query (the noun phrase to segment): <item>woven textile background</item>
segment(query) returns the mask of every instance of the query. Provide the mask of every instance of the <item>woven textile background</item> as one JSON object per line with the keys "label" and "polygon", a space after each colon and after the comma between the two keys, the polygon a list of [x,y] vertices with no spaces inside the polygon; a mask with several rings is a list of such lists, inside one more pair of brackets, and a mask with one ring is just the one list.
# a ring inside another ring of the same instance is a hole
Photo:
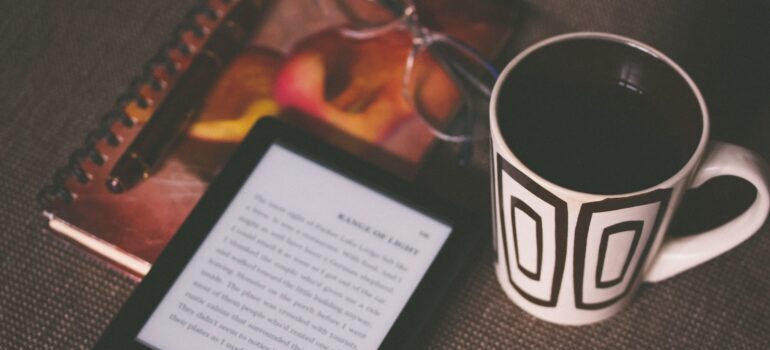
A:
{"label": "woven textile background", "polygon": [[[104,268],[75,248],[41,232],[45,223],[34,200],[36,193],[77,146],[161,44],[170,39],[172,30],[196,0],[153,1],[81,0],[59,1],[32,0],[20,1],[0,0],[0,349],[88,349],[132,290],[133,282]],[[770,223],[761,232],[733,251],[668,281],[643,287],[632,306],[608,322],[585,327],[558,327],[530,317],[507,301],[494,276],[491,249],[487,248],[462,286],[452,293],[437,323],[430,328],[421,346],[438,349],[542,348],[564,349],[627,348],[770,349]],[[502,62],[535,41],[557,33],[579,30],[602,30],[630,36],[654,45],[682,64],[701,87],[711,110],[714,137],[752,148],[770,160],[770,1],[652,1],[622,0],[578,1],[535,0],[520,3],[520,19],[514,24],[515,33]],[[741,181],[718,181],[690,197],[681,215],[689,218],[676,223],[674,231],[684,234],[722,222],[744,209],[753,196],[751,188]]]}

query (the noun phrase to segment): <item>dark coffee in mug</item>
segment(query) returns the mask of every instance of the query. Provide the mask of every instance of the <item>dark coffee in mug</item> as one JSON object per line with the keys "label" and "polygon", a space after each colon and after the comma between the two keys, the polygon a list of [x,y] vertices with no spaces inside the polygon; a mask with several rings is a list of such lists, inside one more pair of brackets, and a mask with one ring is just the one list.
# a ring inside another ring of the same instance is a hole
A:
{"label": "dark coffee in mug", "polygon": [[651,53],[640,55],[640,49],[624,43],[586,38],[555,43],[542,48],[523,59],[506,79],[500,90],[497,109],[499,128],[506,144],[525,166],[552,183],[570,189],[588,193],[605,194],[628,193],[643,190],[670,178],[688,162],[698,146],[703,126],[698,100],[679,73]]}

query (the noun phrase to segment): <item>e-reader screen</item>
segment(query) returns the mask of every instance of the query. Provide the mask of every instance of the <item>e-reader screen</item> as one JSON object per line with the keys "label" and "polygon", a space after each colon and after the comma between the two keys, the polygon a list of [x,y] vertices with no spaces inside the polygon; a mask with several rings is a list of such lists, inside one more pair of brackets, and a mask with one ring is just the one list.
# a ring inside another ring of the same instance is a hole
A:
{"label": "e-reader screen", "polygon": [[147,347],[163,350],[216,349],[373,349],[380,345],[453,229],[444,221],[427,215],[317,163],[279,144],[272,144],[186,266],[139,331],[136,340]]}

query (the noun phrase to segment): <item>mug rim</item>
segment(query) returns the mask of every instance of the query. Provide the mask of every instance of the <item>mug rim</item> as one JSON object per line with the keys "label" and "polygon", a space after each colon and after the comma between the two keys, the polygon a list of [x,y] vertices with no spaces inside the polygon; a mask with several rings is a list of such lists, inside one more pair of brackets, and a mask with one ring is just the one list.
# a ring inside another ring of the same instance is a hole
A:
{"label": "mug rim", "polygon": [[[700,90],[689,75],[675,62],[666,55],[651,46],[634,39],[611,33],[591,31],[582,31],[557,35],[540,41],[528,47],[513,58],[501,72],[493,88],[489,104],[490,126],[493,142],[498,139],[502,146],[497,146],[492,149],[500,153],[518,169],[534,181],[545,185],[565,194],[575,196],[588,196],[598,198],[607,198],[626,197],[649,192],[658,188],[671,188],[687,176],[700,160],[705,150],[709,134],[710,125],[707,106]],[[562,186],[547,179],[532,170],[514,154],[502,136],[499,128],[497,111],[498,99],[503,82],[513,69],[517,67],[522,60],[534,52],[546,46],[561,42],[576,39],[596,39],[615,42],[629,46],[663,62],[673,69],[685,81],[696,98],[701,112],[702,129],[701,134],[697,147],[688,160],[679,170],[665,180],[654,185],[632,192],[604,194],[581,191]]]}

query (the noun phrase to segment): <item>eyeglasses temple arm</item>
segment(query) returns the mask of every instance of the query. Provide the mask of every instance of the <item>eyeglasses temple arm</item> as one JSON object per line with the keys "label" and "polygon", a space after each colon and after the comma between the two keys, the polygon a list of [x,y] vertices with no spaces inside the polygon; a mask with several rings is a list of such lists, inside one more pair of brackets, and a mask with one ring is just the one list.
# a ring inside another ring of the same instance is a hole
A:
{"label": "eyeglasses temple arm", "polygon": [[[428,47],[430,52],[442,65],[449,72],[460,74],[464,80],[472,84],[487,97],[491,97],[491,86],[478,79],[476,75],[469,71],[464,67],[456,62],[448,61],[440,57],[440,53],[436,52],[435,48]],[[442,41],[462,51],[480,64],[489,73],[496,79],[499,75],[498,70],[489,62],[482,57],[476,50],[464,43],[450,36],[439,33],[431,33],[430,41]],[[452,79],[459,83],[455,75]],[[462,84],[457,84],[461,86]]]}

